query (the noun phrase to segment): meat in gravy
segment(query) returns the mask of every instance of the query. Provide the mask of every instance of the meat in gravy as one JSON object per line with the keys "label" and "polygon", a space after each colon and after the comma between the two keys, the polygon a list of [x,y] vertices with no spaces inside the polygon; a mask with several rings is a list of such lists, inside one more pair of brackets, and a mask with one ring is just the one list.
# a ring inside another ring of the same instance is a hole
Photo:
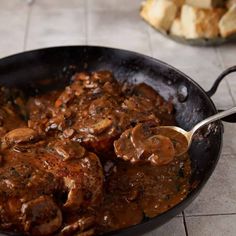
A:
{"label": "meat in gravy", "polygon": [[175,125],[173,105],[169,101],[165,101],[155,90],[145,84],[132,85],[118,82],[109,71],[99,71],[91,73],[76,73],[71,79],[70,83],[64,90],[53,91],[27,98],[19,91],[1,87],[0,104],[0,136],[1,140],[0,159],[0,230],[21,233],[25,235],[33,235],[87,236],[98,235],[140,223],[144,217],[154,217],[179,203],[187,196],[190,187],[189,182],[191,172],[189,155],[175,156],[175,144],[169,138],[162,134],[158,134],[156,127],[163,125]]}

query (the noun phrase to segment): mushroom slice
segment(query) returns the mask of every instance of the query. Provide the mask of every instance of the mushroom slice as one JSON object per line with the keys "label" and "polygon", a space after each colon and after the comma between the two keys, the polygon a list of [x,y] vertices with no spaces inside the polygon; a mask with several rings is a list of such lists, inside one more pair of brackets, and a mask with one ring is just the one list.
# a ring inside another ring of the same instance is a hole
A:
{"label": "mushroom slice", "polygon": [[154,127],[156,128],[151,128],[154,133],[165,136],[166,137],[170,138],[174,146],[174,148],[177,154],[183,152],[183,148],[184,150],[188,145],[188,143],[186,139],[182,134],[171,129],[169,129],[165,127],[165,129],[162,129],[158,127]]}
{"label": "mushroom slice", "polygon": [[91,126],[90,130],[89,128],[90,133],[95,134],[100,134],[109,128],[112,124],[113,123],[111,119],[105,118],[98,121],[98,122]]}
{"label": "mushroom slice", "polygon": [[84,230],[87,230],[93,226],[95,222],[95,217],[93,216],[89,216],[87,217],[83,217],[80,219],[70,224],[65,226],[61,231],[59,235],[62,236],[67,236],[72,235],[72,234],[77,232],[78,233],[84,232],[88,232]]}
{"label": "mushroom slice", "polygon": [[140,156],[144,154],[146,157],[145,150],[148,150],[147,146],[150,145],[150,140],[148,140],[152,135],[152,130],[151,130],[149,125],[147,124],[138,124],[132,129],[130,139],[133,145],[138,152],[139,152]]}
{"label": "mushroom slice", "polygon": [[62,161],[67,161],[75,159],[79,159],[83,157],[84,157],[85,153],[86,152],[84,147],[81,146],[78,142],[74,142],[69,140],[60,140],[50,144],[50,147],[64,160]]}
{"label": "mushroom slice", "polygon": [[63,105],[65,105],[74,98],[75,95],[73,90],[68,86],[68,87],[65,88],[65,89],[57,99],[55,102],[55,107],[57,108]]}
{"label": "mushroom slice", "polygon": [[170,138],[160,135],[154,135],[147,139],[145,153],[147,153],[148,160],[153,164],[156,165],[163,165],[167,164],[173,160],[175,155],[175,151],[174,146]]}
{"label": "mushroom slice", "polygon": [[29,128],[19,128],[12,130],[6,134],[5,135],[3,138],[2,143],[2,148],[5,148],[13,146],[19,144],[26,143],[34,141],[39,137],[38,133],[34,130]]}
{"label": "mushroom slice", "polygon": [[78,210],[83,202],[83,198],[84,198],[82,189],[80,185],[79,187],[75,180],[72,179],[68,177],[64,177],[64,182],[66,187],[68,188],[69,192],[67,197],[67,201],[65,202],[64,207],[65,209],[74,210]]}
{"label": "mushroom slice", "polygon": [[130,139],[132,129],[129,129],[122,133],[122,134],[118,140],[114,141],[114,149],[117,156],[125,160],[128,160],[132,162],[136,162],[141,154],[133,145]]}
{"label": "mushroom slice", "polygon": [[23,204],[21,209],[23,222],[24,226],[24,230],[32,235],[47,235],[51,234],[55,232],[61,227],[62,221],[62,214],[59,208],[52,199],[51,197],[47,196],[40,196],[38,198]]}
{"label": "mushroom slice", "polygon": [[131,161],[132,163],[139,162],[150,162],[155,165],[163,165],[167,164],[173,160],[175,155],[175,149],[173,144],[170,138],[159,134],[155,134],[156,130],[151,128],[148,124],[137,124],[134,128],[126,130],[120,137],[119,139],[114,142],[115,151],[118,157]]}
{"label": "mushroom slice", "polygon": [[99,71],[92,73],[92,80],[97,81],[100,83],[105,84],[103,83],[109,82],[113,82],[113,76],[111,72],[109,71]]}
{"label": "mushroom slice", "polygon": [[162,165],[167,164],[172,161],[175,155],[175,151],[174,146],[170,138],[166,136],[158,134],[156,134],[158,130],[154,129],[156,128],[152,128],[147,124],[137,124],[132,130],[130,139],[136,149],[137,149],[139,153],[143,153],[139,156],[143,159],[147,160],[156,165]]}

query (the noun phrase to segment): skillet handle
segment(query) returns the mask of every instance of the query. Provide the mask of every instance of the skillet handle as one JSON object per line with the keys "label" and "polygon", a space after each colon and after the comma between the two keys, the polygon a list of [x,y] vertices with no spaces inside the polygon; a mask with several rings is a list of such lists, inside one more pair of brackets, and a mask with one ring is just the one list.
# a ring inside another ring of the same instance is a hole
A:
{"label": "skillet handle", "polygon": [[[236,113],[233,114],[228,116],[221,119],[223,121],[231,123],[236,123]],[[225,110],[223,110],[218,110],[218,112],[221,112]]]}
{"label": "skillet handle", "polygon": [[206,92],[209,97],[212,97],[215,93],[220,83],[225,77],[233,72],[236,72],[236,66],[231,66],[233,67],[230,67],[223,71],[217,78],[210,90]]}
{"label": "skillet handle", "polygon": [[[212,97],[215,93],[216,92],[219,85],[224,78],[228,75],[234,72],[236,72],[236,66],[231,66],[233,67],[230,67],[223,71],[218,77],[209,91],[206,92],[209,97]],[[222,119],[222,120],[227,122],[236,123],[236,114],[233,114],[229,116]],[[221,111],[223,110],[219,110],[219,112]]]}

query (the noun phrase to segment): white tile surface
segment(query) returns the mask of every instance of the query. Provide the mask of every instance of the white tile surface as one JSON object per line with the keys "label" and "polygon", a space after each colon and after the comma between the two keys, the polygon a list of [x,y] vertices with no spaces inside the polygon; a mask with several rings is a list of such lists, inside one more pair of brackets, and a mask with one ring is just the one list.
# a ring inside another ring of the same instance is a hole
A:
{"label": "white tile surface", "polygon": [[212,68],[217,68],[220,64],[215,51],[214,47],[195,47],[187,45],[180,44],[169,39],[164,37],[149,26],[149,31],[151,39],[151,45],[153,53],[153,56],[170,64],[178,68],[181,67],[201,68],[205,66]]}
{"label": "white tile surface", "polygon": [[[28,8],[27,3],[28,3],[27,0],[0,0],[0,11],[3,10],[9,10],[11,11],[18,10],[18,13],[23,10]],[[18,17],[20,18],[19,14]]]}
{"label": "white tile surface", "polygon": [[222,216],[213,216],[193,217],[187,217],[186,219],[189,236],[235,236],[236,230],[236,223],[235,225],[236,219],[236,215],[226,215]]}
{"label": "white tile surface", "polygon": [[[227,76],[227,81],[229,85],[229,88],[233,98],[235,106],[236,104],[236,72],[233,72],[233,73]],[[236,66],[236,63],[235,64]]]}
{"label": "white tile surface", "polygon": [[88,11],[88,44],[104,45],[126,49],[133,50],[146,54],[151,55],[150,47],[148,41],[148,36],[144,22],[140,21],[137,12],[129,11]]}
{"label": "white tile surface", "polygon": [[236,181],[235,183],[236,177],[236,160],[235,155],[222,155],[216,168],[213,174],[210,178],[208,182],[194,202],[185,210],[185,215],[202,215],[217,214],[221,214],[236,213]]}
{"label": "white tile surface", "polygon": [[35,5],[32,11],[29,27],[26,48],[28,49],[32,49],[41,47],[45,47],[61,45],[74,45],[85,44],[85,14],[84,10],[77,9],[73,10],[53,9],[45,9],[43,10],[36,6]]}
{"label": "white tile surface", "polygon": [[48,9],[71,9],[80,8],[84,8],[87,0],[33,0],[35,1],[34,4],[43,9],[47,8]]}
{"label": "white tile surface", "polygon": [[174,218],[170,221],[159,228],[151,232],[144,235],[145,236],[185,236],[185,231],[183,221],[182,215],[181,217],[176,217]]}
{"label": "white tile surface", "polygon": [[228,123],[224,122],[224,130],[223,149],[223,153],[228,154],[233,154],[235,157],[236,160],[236,138],[235,140],[236,132],[236,124],[234,123]]}
{"label": "white tile surface", "polygon": [[226,45],[219,46],[218,50],[219,50],[221,57],[225,67],[227,67],[231,66],[236,65],[236,50],[235,43],[230,43],[228,44],[224,44]]}
{"label": "white tile surface", "polygon": [[125,0],[118,0],[120,1],[114,0],[87,0],[87,2],[89,9],[94,10],[114,10],[112,11],[122,10],[127,11],[132,10],[136,12],[136,13],[139,11],[142,0],[133,0],[129,1]]}
{"label": "white tile surface", "polygon": [[0,10],[0,58],[22,51],[23,51],[26,26],[27,21],[28,9],[23,7],[21,11],[15,10]]}
{"label": "white tile surface", "polygon": [[[228,109],[236,105],[236,72],[226,78],[225,81],[222,81],[212,99],[214,103],[218,109]],[[206,91],[210,89],[218,75],[224,70],[219,68],[214,68],[204,66],[203,68],[181,68],[181,70],[193,79]],[[222,150],[223,154],[236,154],[236,142],[235,138],[236,132],[236,124],[225,123],[224,124],[225,131],[224,134],[223,148]]]}
{"label": "white tile surface", "polygon": [[[204,65],[198,67],[194,67],[180,68],[181,72],[182,71],[199,84],[205,91],[209,91],[216,79],[223,70],[224,69],[220,69],[220,67],[215,67]],[[222,81],[215,94],[216,95],[213,95],[212,99],[218,109],[223,109],[230,108],[234,106],[234,103],[231,94],[229,93],[229,89],[227,83],[224,81]]]}

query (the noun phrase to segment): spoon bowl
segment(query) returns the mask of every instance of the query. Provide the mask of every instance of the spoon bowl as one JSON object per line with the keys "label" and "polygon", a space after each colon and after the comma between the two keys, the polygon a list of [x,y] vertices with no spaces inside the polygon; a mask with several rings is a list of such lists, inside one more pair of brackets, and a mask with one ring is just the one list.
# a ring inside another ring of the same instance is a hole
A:
{"label": "spoon bowl", "polygon": [[172,142],[174,146],[175,150],[175,156],[179,156],[187,152],[189,148],[190,145],[191,133],[186,131],[183,129],[179,127],[175,126],[160,126],[155,129],[157,130],[158,134],[168,137]]}
{"label": "spoon bowl", "polygon": [[175,126],[160,126],[155,129],[157,129],[159,134],[169,137],[173,143],[175,147],[175,155],[178,156],[182,155],[182,154],[186,153],[191,145],[193,137],[197,130],[198,130],[204,126],[213,122],[220,119],[233,114],[236,113],[236,106],[232,108],[218,113],[214,115],[209,117],[198,123],[189,131],[187,131],[179,127]]}

